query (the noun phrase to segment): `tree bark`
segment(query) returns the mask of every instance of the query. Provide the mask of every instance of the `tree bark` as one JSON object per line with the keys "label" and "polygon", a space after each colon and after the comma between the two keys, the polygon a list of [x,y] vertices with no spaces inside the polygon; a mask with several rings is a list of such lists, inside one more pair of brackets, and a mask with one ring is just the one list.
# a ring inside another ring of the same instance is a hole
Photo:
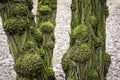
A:
{"label": "tree bark", "polygon": [[108,15],[108,8],[106,5],[106,0],[72,0],[71,10],[72,10],[71,30],[71,32],[70,37],[71,35],[70,47],[63,57],[62,62],[63,68],[66,74],[66,80],[106,80],[106,76],[110,63],[110,56],[105,51],[105,42],[106,36],[105,31],[106,19]]}
{"label": "tree bark", "polygon": [[39,0],[38,8],[37,21],[37,26],[36,26],[32,12],[31,13],[33,3],[32,0],[3,0],[1,1],[0,2],[0,14],[2,17],[4,25],[4,29],[8,38],[8,40],[10,48],[11,53],[14,58],[15,64],[14,63],[14,68],[17,74],[17,76],[16,80],[53,80],[55,79],[54,74],[52,67],[52,56],[54,45],[54,32],[56,8],[56,1],[46,0],[42,3],[40,2],[44,0]]}

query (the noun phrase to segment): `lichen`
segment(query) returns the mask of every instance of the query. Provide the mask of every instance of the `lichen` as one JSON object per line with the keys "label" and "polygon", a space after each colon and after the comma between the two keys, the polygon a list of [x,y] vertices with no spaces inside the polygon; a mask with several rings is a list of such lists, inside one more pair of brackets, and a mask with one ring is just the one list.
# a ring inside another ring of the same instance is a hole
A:
{"label": "lichen", "polygon": [[89,38],[89,31],[88,27],[82,24],[80,24],[80,25],[76,27],[73,31],[71,35],[71,37],[76,39],[77,40],[84,42],[88,40]]}
{"label": "lichen", "polygon": [[28,6],[26,4],[22,3],[15,3],[11,5],[10,6],[11,14],[14,16],[18,16],[16,15],[22,16],[26,16],[28,14],[29,10]]}
{"label": "lichen", "polygon": [[27,53],[19,57],[16,61],[14,65],[14,68],[18,75],[19,74],[20,76],[27,77],[35,77],[39,75],[43,66],[43,62],[41,58],[38,54],[33,54]]}
{"label": "lichen", "polygon": [[5,32],[12,35],[16,34],[20,34],[24,32],[29,26],[29,24],[28,26],[29,20],[27,18],[23,17],[19,18],[21,17],[12,17],[14,18],[10,18],[6,20],[5,20],[4,24],[4,28]]}
{"label": "lichen", "polygon": [[38,10],[42,15],[46,15],[51,13],[52,11],[52,9],[47,5],[40,5],[38,6]]}
{"label": "lichen", "polygon": [[53,32],[54,28],[54,27],[53,23],[52,23],[48,21],[49,22],[45,22],[40,25],[40,28],[43,34],[46,33],[44,34],[49,34]]}
{"label": "lichen", "polygon": [[91,69],[90,71],[89,69],[88,76],[90,80],[94,80],[98,78],[99,76],[98,72],[94,69]]}
{"label": "lichen", "polygon": [[75,49],[73,53],[72,53],[70,57],[73,61],[77,62],[81,62],[85,61],[89,59],[91,54],[91,50],[89,46],[87,45],[89,44],[83,43],[79,46],[79,47]]}

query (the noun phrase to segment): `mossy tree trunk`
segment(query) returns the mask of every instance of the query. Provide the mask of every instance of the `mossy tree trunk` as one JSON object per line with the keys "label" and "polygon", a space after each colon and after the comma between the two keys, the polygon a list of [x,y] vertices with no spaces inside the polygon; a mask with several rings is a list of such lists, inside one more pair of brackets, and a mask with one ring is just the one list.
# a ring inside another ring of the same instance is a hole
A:
{"label": "mossy tree trunk", "polygon": [[42,80],[55,80],[54,74],[53,70],[52,63],[53,50],[55,41],[54,36],[55,20],[56,16],[57,0],[38,0],[38,10],[37,21],[38,25],[37,27],[41,29],[42,34],[43,38],[44,41],[42,45],[45,52],[45,54],[43,58],[45,66],[46,66],[46,68],[48,67],[47,71],[48,73],[48,78]]}
{"label": "mossy tree trunk", "polygon": [[70,37],[71,35],[70,47],[63,57],[62,62],[63,68],[66,74],[66,80],[104,80],[106,79],[106,75],[110,64],[110,56],[105,51],[105,42],[106,36],[105,31],[106,19],[108,15],[108,8],[106,5],[106,0],[72,0],[71,11],[72,9],[72,15],[71,28],[71,32]]}
{"label": "mossy tree trunk", "polygon": [[31,11],[33,3],[32,0],[4,0],[0,1],[0,14],[2,17],[4,25],[4,29],[7,35],[11,53],[14,58],[15,63],[14,68],[17,73],[17,80],[40,80],[55,80],[54,75],[52,67],[52,56],[54,45],[54,31],[56,12],[56,5],[57,5],[56,1],[48,0],[44,0],[44,3],[40,1],[43,1],[43,0],[39,0],[38,11],[37,19],[38,21],[37,27],[34,21],[34,17]]}

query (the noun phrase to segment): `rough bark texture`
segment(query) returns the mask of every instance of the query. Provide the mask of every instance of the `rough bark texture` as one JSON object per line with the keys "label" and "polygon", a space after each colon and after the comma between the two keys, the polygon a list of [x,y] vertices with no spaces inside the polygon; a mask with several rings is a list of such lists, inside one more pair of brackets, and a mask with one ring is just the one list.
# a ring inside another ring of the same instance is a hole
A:
{"label": "rough bark texture", "polygon": [[71,30],[71,35],[70,33],[71,39],[70,47],[69,49],[65,54],[62,60],[62,64],[65,72],[66,74],[66,80],[105,80],[106,78],[106,74],[108,71],[109,66],[110,62],[110,56],[105,51],[105,26],[106,18],[108,15],[108,9],[106,5],[106,0],[72,0],[72,6],[71,4],[72,13]]}
{"label": "rough bark texture", "polygon": [[54,45],[54,34],[53,36],[55,23],[56,5],[56,1],[48,0],[39,0],[38,10],[37,21],[37,26],[34,21],[34,17],[31,11],[33,3],[32,0],[3,0],[1,1],[0,2],[0,14],[2,17],[4,25],[4,31],[5,31],[8,38],[8,42],[10,47],[10,51],[15,61],[14,68],[17,74],[17,80],[31,80],[35,79],[40,80],[54,80],[54,73],[52,67],[52,60],[51,62]]}

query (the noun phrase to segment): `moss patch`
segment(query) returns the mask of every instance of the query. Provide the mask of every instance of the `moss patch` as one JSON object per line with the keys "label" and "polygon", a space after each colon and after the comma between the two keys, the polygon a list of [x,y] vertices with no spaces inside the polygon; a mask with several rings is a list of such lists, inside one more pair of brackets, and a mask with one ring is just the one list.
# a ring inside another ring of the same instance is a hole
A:
{"label": "moss patch", "polygon": [[38,51],[40,55],[40,56],[44,57],[45,55],[45,49],[44,51],[43,47],[42,47],[38,49]]}
{"label": "moss patch", "polygon": [[89,44],[83,43],[76,49],[75,49],[73,53],[72,53],[70,58],[74,61],[77,62],[82,62],[88,60],[90,58],[91,50],[89,46],[87,45]]}
{"label": "moss patch", "polygon": [[103,44],[103,39],[99,37],[96,37],[95,41],[94,45],[95,43],[95,47],[101,47]]}
{"label": "moss patch", "polygon": [[27,54],[20,56],[16,61],[14,67],[15,71],[21,76],[26,77],[34,77],[40,74],[41,70],[43,66],[43,62],[41,58],[38,54],[32,54],[28,53],[30,54],[27,53]]}
{"label": "moss patch", "polygon": [[110,65],[111,61],[110,55],[107,53],[105,53],[104,58],[104,65],[106,69],[108,69]]}
{"label": "moss patch", "polygon": [[43,34],[44,33],[49,34],[53,32],[54,28],[54,27],[53,23],[49,22],[45,22],[41,24],[40,28]]}
{"label": "moss patch", "polygon": [[27,5],[23,3],[16,3],[10,6],[11,14],[14,16],[20,15],[21,16],[25,16],[29,13],[29,9]]}
{"label": "moss patch", "polygon": [[72,38],[75,38],[80,41],[84,42],[88,40],[89,38],[89,31],[88,27],[82,24],[80,24],[80,25],[76,27],[73,31],[71,35]]}
{"label": "moss patch", "polygon": [[93,26],[97,26],[98,24],[98,20],[95,16],[91,16],[89,20],[89,21],[92,27]]}
{"label": "moss patch", "polygon": [[89,70],[88,75],[90,80],[94,80],[98,78],[99,76],[98,72],[94,69],[90,69],[92,70]]}
{"label": "moss patch", "polygon": [[31,33],[34,38],[36,43],[37,43],[38,47],[40,47],[42,45],[43,41],[42,34],[40,30],[41,29],[35,28],[31,28]]}
{"label": "moss patch", "polygon": [[22,33],[28,28],[29,24],[28,26],[29,20],[27,18],[23,17],[19,18],[15,17],[11,18],[10,18],[6,20],[5,19],[4,25],[4,29],[6,33],[11,34],[17,34],[15,33],[20,34]]}
{"label": "moss patch", "polygon": [[42,15],[46,15],[51,13],[52,11],[52,9],[47,5],[40,5],[38,6],[38,10]]}
{"label": "moss patch", "polygon": [[33,51],[32,52],[35,50],[35,46],[36,47],[34,42],[32,41],[27,41],[26,43],[25,41],[24,48],[25,51],[31,51],[29,52]]}
{"label": "moss patch", "polygon": [[54,80],[55,79],[54,74],[53,68],[51,67],[47,67],[46,69],[48,76],[49,80]]}

